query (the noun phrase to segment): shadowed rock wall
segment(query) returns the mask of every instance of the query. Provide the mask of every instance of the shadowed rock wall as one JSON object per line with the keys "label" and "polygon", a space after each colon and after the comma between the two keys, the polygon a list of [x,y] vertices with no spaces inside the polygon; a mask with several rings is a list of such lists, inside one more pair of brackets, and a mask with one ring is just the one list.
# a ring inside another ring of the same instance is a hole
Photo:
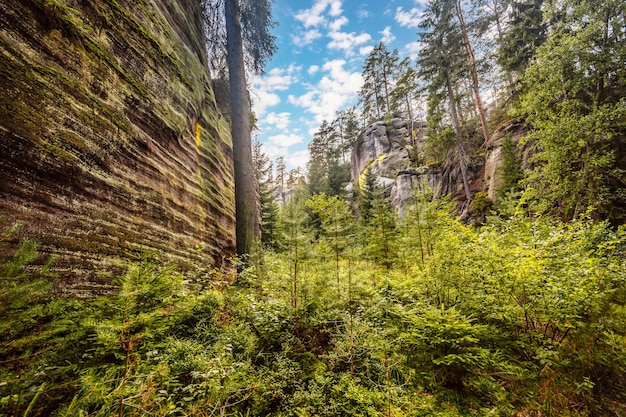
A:
{"label": "shadowed rock wall", "polygon": [[96,293],[111,280],[106,273],[115,273],[119,259],[142,251],[155,252],[162,258],[189,267],[200,264],[218,267],[234,252],[234,184],[232,174],[232,148],[228,126],[218,112],[207,71],[199,0],[20,0],[0,2],[0,214],[6,226],[18,221],[24,224],[23,234],[41,241],[43,253],[58,255],[56,270],[61,289],[76,293]]}

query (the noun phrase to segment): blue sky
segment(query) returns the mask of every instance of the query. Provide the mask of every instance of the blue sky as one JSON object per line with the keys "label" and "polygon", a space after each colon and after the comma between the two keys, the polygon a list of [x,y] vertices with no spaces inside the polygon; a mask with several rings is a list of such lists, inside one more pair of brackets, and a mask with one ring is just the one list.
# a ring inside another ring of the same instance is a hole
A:
{"label": "blue sky", "polygon": [[361,74],[364,60],[374,46],[383,41],[390,51],[397,48],[401,57],[410,56],[414,59],[417,55],[417,28],[426,0],[370,0],[366,2],[350,0],[275,0],[273,4],[273,15],[279,26],[272,31],[277,38],[278,50],[267,66],[265,74],[251,79],[253,109],[258,119],[259,132],[252,133],[263,143],[265,153],[273,160],[280,156],[284,156],[289,169],[300,167],[304,169],[308,160],[307,145],[324,119],[330,121],[334,119],[336,112],[355,104],[362,81]]}

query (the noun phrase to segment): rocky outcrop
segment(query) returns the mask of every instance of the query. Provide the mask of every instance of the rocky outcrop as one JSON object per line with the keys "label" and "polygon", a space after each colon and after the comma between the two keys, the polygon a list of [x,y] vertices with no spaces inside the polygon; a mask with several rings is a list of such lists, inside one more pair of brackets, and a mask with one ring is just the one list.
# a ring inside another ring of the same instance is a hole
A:
{"label": "rocky outcrop", "polygon": [[417,168],[412,168],[400,171],[396,176],[390,191],[390,201],[392,206],[400,213],[404,213],[404,207],[411,202],[415,195],[415,192],[430,192],[437,193],[441,184],[441,175],[438,169],[424,166]]}
{"label": "rocky outcrop", "polygon": [[225,259],[234,253],[234,189],[232,173],[232,149],[228,127],[217,108],[207,72],[201,13],[198,0],[156,0],[148,2],[81,0],[25,0],[0,3],[0,214],[5,224],[24,223],[23,234],[41,241],[43,255],[58,255],[55,270],[60,288],[75,293],[97,293],[101,285],[106,286],[120,259],[142,252],[156,253],[161,259],[174,261],[183,267],[205,266],[222,267]]}
{"label": "rocky outcrop", "polygon": [[525,170],[531,168],[531,156],[532,148],[531,144],[520,145],[520,139],[528,133],[528,128],[524,125],[512,119],[507,119],[496,128],[488,145],[485,157],[484,178],[484,190],[491,201],[497,201],[498,197],[497,193],[501,188],[504,182],[502,168],[504,162],[503,147],[503,142],[506,137],[510,138],[515,148],[517,156],[520,162],[520,169]]}
{"label": "rocky outcrop", "polygon": [[408,166],[410,161],[408,147],[410,143],[408,124],[406,120],[395,118],[389,122],[383,121],[376,122],[367,127],[359,136],[352,150],[352,180],[357,179],[368,168],[379,177],[393,179],[399,170]]}
{"label": "rocky outcrop", "polygon": [[390,122],[382,121],[376,122],[367,127],[359,136],[352,150],[352,180],[357,182],[368,168],[376,175],[378,184],[383,187],[393,206],[398,212],[402,212],[402,207],[411,200],[414,194],[414,190],[429,187],[434,190],[440,188],[441,176],[437,168],[423,167],[417,168],[411,167],[422,152],[424,147],[424,137],[420,134],[423,129],[425,123],[414,123],[412,136],[409,121],[395,117]]}

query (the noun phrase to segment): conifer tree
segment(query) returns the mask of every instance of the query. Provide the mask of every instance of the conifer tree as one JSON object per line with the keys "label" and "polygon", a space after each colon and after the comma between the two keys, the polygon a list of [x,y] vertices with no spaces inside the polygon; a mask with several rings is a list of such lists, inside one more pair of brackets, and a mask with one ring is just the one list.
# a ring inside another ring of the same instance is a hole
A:
{"label": "conifer tree", "polygon": [[279,234],[277,230],[279,208],[276,199],[276,186],[273,177],[273,166],[267,155],[263,152],[261,143],[257,140],[253,144],[253,161],[255,169],[255,176],[259,186],[261,219],[261,242],[266,245],[274,248],[277,244],[277,239]]}
{"label": "conifer tree", "polygon": [[399,77],[394,87],[392,96],[391,107],[392,111],[405,115],[409,119],[411,126],[414,118],[413,102],[417,92],[417,73],[413,67],[411,66],[410,59],[407,57],[398,63],[398,71]]}
{"label": "conifer tree", "polygon": [[483,146],[490,142],[490,136],[487,119],[480,92],[481,88],[478,75],[478,69],[477,60],[470,37],[468,23],[466,23],[465,13],[460,0],[454,0],[454,7],[462,34],[466,52],[467,52],[467,60],[469,72],[471,78],[474,101],[480,122],[484,141]]}
{"label": "conifer tree", "polygon": [[369,120],[380,120],[383,115],[391,111],[391,95],[396,76],[397,66],[399,59],[397,50],[389,51],[384,43],[380,42],[371,52],[365,62],[363,72],[364,83],[359,95],[364,107],[364,113]]}
{"label": "conifer tree", "polygon": [[[202,3],[207,29],[207,43],[220,62],[219,57],[224,55],[228,70],[231,128],[234,152],[233,156],[234,162],[237,254],[242,255],[249,253],[253,245],[260,237],[260,213],[258,189],[254,175],[251,145],[251,129],[249,93],[247,89],[246,70],[256,73],[262,72],[265,64],[275,51],[275,39],[269,31],[275,24],[271,18],[271,0],[206,0]],[[225,68],[219,68],[219,74],[223,77],[226,73]],[[219,14],[223,9],[223,17]]]}
{"label": "conifer tree", "polygon": [[531,62],[533,56],[536,48],[544,42],[546,38],[546,29],[543,19],[543,6],[544,0],[532,0],[528,2],[516,1],[511,2],[511,6],[510,19],[507,25],[507,28],[500,42],[499,52],[497,61],[504,71],[515,76],[521,75]]}
{"label": "conifer tree", "polygon": [[349,180],[349,163],[342,161],[343,148],[341,141],[341,124],[336,120],[331,123],[324,120],[308,146],[310,158],[308,164],[309,189],[311,194],[325,193],[329,195],[339,195],[343,194],[343,187]]}
{"label": "conifer tree", "polygon": [[371,168],[367,167],[362,177],[362,183],[359,188],[358,205],[360,219],[363,224],[367,224],[371,220],[372,215],[374,200],[383,198],[384,192],[377,182],[377,178],[376,174],[372,172]]}
{"label": "conifer tree", "polygon": [[462,180],[467,206],[471,200],[471,195],[466,165],[466,158],[457,104],[458,97],[455,91],[455,85],[466,72],[466,66],[462,63],[465,59],[463,52],[463,36],[454,18],[454,9],[449,7],[447,0],[431,0],[425,13],[425,17],[420,27],[422,29],[420,41],[423,45],[422,52],[418,61],[421,75],[426,78],[431,102],[437,105],[446,97],[448,104],[449,112],[455,134],[457,158],[461,170]]}
{"label": "conifer tree", "polygon": [[352,217],[347,202],[343,199],[337,196],[327,196],[324,194],[319,194],[313,196],[307,200],[306,205],[319,220],[320,224],[321,234],[320,238],[327,241],[333,253],[338,294],[340,290],[340,280],[339,276],[340,270],[340,259],[352,237]]}
{"label": "conifer tree", "polygon": [[282,211],[283,234],[283,239],[287,251],[290,264],[291,302],[292,307],[295,313],[299,305],[298,300],[300,289],[299,282],[300,278],[299,274],[302,268],[303,263],[307,256],[310,249],[310,243],[311,239],[307,227],[307,214],[303,207],[304,201],[300,198],[296,198],[289,203]]}

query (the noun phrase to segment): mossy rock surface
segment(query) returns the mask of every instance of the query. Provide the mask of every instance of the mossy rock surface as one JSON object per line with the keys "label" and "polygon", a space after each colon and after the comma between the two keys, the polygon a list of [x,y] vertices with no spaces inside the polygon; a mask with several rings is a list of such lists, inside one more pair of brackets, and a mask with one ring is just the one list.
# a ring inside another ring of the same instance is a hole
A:
{"label": "mossy rock surface", "polygon": [[[0,215],[6,223],[23,222],[23,233],[41,241],[43,254],[57,254],[57,288],[70,291],[75,287],[88,294],[91,283],[96,293],[102,286],[102,277],[115,272],[124,259],[139,251],[152,253],[192,270],[197,266],[220,267],[234,252],[234,183],[232,175],[232,144],[227,125],[218,109],[206,69],[201,11],[197,1],[187,0],[160,1],[28,0],[0,3],[0,205]],[[206,248],[201,254],[194,248]]]}

